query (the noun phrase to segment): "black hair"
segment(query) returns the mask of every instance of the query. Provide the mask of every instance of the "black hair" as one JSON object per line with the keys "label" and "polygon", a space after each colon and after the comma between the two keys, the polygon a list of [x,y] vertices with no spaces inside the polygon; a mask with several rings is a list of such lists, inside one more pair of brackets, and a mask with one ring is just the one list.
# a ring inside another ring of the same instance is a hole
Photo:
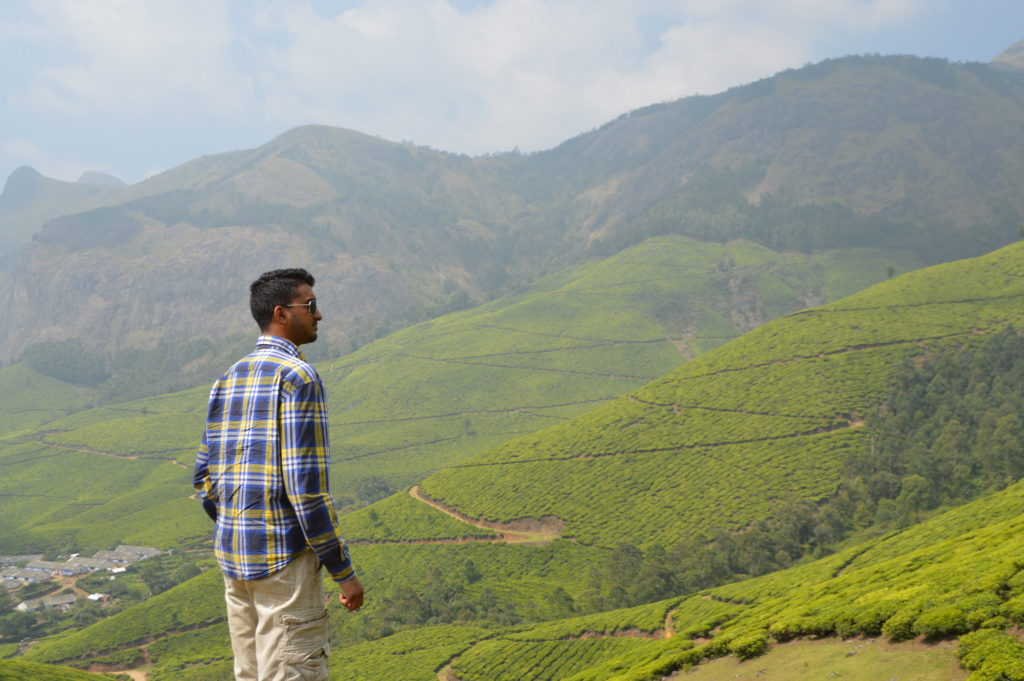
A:
{"label": "black hair", "polygon": [[250,309],[253,317],[262,332],[269,327],[276,306],[290,304],[295,297],[297,289],[303,284],[314,285],[315,279],[307,270],[300,268],[272,270],[263,274],[250,285]]}

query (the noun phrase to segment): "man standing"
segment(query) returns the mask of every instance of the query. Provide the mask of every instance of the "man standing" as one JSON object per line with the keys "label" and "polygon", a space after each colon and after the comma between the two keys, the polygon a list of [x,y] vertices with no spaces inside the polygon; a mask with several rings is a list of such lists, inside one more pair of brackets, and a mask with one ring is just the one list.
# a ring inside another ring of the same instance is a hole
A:
{"label": "man standing", "polygon": [[304,268],[268,271],[250,286],[250,309],[261,331],[255,351],[234,364],[214,385],[210,394],[206,429],[197,456],[193,482],[205,509],[215,522],[215,556],[224,575],[228,620],[234,655],[234,673],[237,681],[327,680],[327,611],[319,569],[322,564],[341,588],[338,600],[351,611],[363,604],[363,588],[353,570],[345,542],[340,535],[328,482],[328,438],[325,396],[319,374],[302,357],[297,347],[316,340],[318,322],[322,319],[312,288],[315,280]]}

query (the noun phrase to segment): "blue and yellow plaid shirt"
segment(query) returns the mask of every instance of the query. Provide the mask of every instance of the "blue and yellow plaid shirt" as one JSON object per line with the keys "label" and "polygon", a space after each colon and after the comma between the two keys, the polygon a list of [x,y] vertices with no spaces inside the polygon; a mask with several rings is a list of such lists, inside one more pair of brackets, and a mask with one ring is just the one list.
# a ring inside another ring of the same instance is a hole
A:
{"label": "blue and yellow plaid shirt", "polygon": [[199,497],[216,520],[215,553],[222,572],[235,579],[248,580],[264,577],[277,571],[309,547],[313,548],[335,581],[344,582],[355,575],[344,540],[340,535],[328,481],[328,438],[325,393],[318,373],[304,361],[293,342],[267,334],[258,339],[256,350],[236,363],[214,385],[210,394],[207,424],[197,457],[193,481]]}

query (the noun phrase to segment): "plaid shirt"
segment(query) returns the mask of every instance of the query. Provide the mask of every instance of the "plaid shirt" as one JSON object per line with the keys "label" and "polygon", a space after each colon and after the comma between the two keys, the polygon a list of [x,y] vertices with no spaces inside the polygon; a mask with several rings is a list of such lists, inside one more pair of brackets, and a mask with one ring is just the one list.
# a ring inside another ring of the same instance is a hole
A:
{"label": "plaid shirt", "polygon": [[210,394],[207,423],[196,461],[193,482],[204,505],[216,521],[215,552],[222,571],[230,577],[247,581],[275,573],[308,547],[312,547],[335,581],[343,582],[355,576],[344,540],[340,535],[328,482],[328,439],[325,394],[317,371],[302,359],[295,344],[278,337],[261,335],[255,351],[238,362],[214,384]]}

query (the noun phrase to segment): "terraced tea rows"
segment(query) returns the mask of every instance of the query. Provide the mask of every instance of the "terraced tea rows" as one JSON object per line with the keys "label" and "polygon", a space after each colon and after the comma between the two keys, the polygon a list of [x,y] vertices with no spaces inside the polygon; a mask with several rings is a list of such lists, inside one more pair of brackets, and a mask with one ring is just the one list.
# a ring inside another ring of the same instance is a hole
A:
{"label": "terraced tea rows", "polygon": [[[751,243],[706,244],[679,237],[660,237],[609,258],[556,274],[502,299],[412,327],[368,345],[349,356],[320,365],[331,407],[332,481],[336,500],[343,509],[359,506],[416,483],[431,472],[547,426],[565,422],[660,375],[694,355],[719,345],[778,312],[800,309],[809,299],[836,297],[885,276],[886,263],[896,262],[902,270],[916,265],[914,256],[861,249],[810,256],[777,253]],[[7,522],[0,532],[0,548],[10,552],[61,545],[68,534],[77,535],[77,549],[86,553],[122,541],[171,547],[205,538],[210,530],[205,517],[190,505],[190,471],[205,412],[207,387],[82,411],[90,395],[17,366],[0,370],[0,387],[28,387],[0,445],[0,512]],[[387,526],[354,520],[358,532],[375,541],[396,540],[404,530],[395,519]],[[54,468],[91,472],[58,489],[50,485]],[[423,523],[412,529],[415,539],[454,539],[451,526],[430,534]],[[46,514],[25,511],[23,494],[46,498]],[[729,313],[738,307],[750,312],[737,317]]]}
{"label": "terraced tea rows", "polygon": [[610,547],[627,537],[636,543],[670,545],[675,537],[708,531],[711,518],[721,527],[738,528],[767,513],[773,501],[791,495],[819,500],[833,493],[846,451],[869,445],[859,428],[862,414],[881,402],[896,368],[907,358],[939,343],[963,343],[1023,320],[1024,261],[1019,244],[979,259],[950,264],[905,276],[832,305],[799,312],[756,329],[740,339],[575,420],[512,441],[431,476],[421,484],[426,494],[470,517],[505,523],[520,517],[554,517],[564,522],[563,535]]}
{"label": "terraced tea rows", "polygon": [[[1024,574],[1020,557],[1024,548],[1020,508],[1024,500],[1024,482],[1012,488],[951,511],[888,538],[871,541],[822,560],[682,598],[632,609],[501,632],[468,648],[450,663],[458,679],[504,681],[523,678],[524,669],[536,668],[536,677],[580,681],[636,681],[662,678],[676,670],[729,654],[744,658],[761,654],[772,645],[799,637],[885,636],[897,641],[918,637],[947,638],[964,637],[961,649],[967,669],[976,670],[969,680],[1015,678],[1024,667],[1024,647],[1003,631],[1024,622]],[[675,630],[667,639],[651,629],[658,616],[665,611]],[[638,635],[620,635],[634,626]],[[565,673],[570,665],[578,666],[575,674]]]}

